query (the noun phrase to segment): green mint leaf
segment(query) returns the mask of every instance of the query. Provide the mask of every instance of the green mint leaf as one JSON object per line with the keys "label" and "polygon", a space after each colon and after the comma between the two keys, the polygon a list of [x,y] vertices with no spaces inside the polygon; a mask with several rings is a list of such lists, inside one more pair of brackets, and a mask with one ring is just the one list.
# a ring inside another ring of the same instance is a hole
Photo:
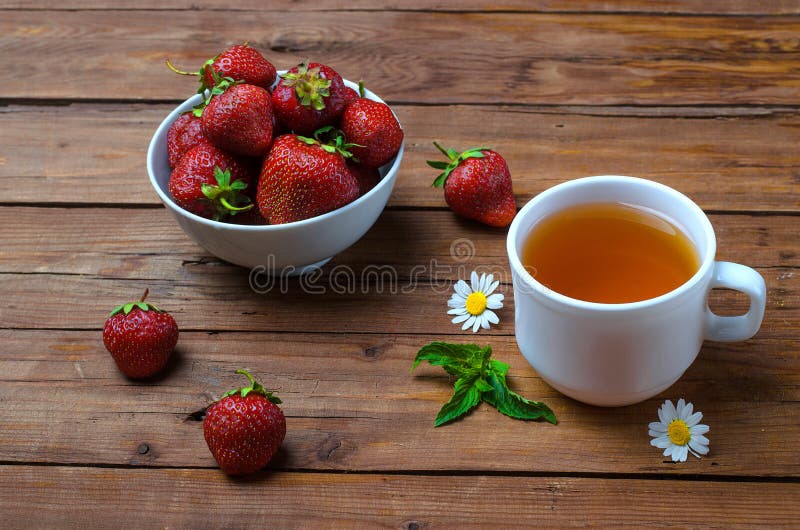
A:
{"label": "green mint leaf", "polygon": [[478,378],[475,382],[475,385],[478,390],[482,393],[487,392],[491,392],[494,388],[482,378]]}
{"label": "green mint leaf", "polygon": [[493,359],[489,360],[489,368],[494,371],[503,376],[503,379],[509,370],[509,365],[500,361]]}
{"label": "green mint leaf", "polygon": [[453,344],[441,342],[433,342],[422,347],[419,351],[412,365],[411,372],[423,361],[427,361],[432,365],[450,368],[455,372],[447,371],[453,375],[461,375],[457,372],[462,372],[465,374],[470,371],[480,370],[481,366],[481,361],[476,362],[476,359],[483,359],[483,349],[474,344]]}
{"label": "green mint leaf", "polygon": [[553,411],[542,402],[530,401],[515,393],[508,388],[504,375],[490,369],[488,376],[488,382],[492,387],[492,391],[481,394],[483,399],[503,414],[516,419],[527,420],[545,420],[553,424],[557,424],[557,420]]}
{"label": "green mint leaf", "polygon": [[480,402],[481,394],[475,384],[477,378],[473,377],[471,378],[461,378],[456,381],[453,395],[449,401],[442,406],[434,422],[435,427],[441,426],[458,418],[470,411]]}

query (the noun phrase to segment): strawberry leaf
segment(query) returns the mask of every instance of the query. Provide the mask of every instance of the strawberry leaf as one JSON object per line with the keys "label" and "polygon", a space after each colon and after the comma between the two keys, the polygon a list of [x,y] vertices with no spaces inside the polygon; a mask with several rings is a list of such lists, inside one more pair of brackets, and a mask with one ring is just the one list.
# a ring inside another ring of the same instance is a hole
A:
{"label": "strawberry leaf", "polygon": [[460,153],[450,148],[444,148],[438,142],[434,141],[434,144],[438,150],[448,158],[448,162],[438,161],[427,161],[427,164],[435,169],[445,170],[437,176],[433,183],[433,187],[442,187],[451,173],[465,160],[472,158],[485,158],[483,151],[487,151],[491,149],[484,147],[480,147],[472,148]]}

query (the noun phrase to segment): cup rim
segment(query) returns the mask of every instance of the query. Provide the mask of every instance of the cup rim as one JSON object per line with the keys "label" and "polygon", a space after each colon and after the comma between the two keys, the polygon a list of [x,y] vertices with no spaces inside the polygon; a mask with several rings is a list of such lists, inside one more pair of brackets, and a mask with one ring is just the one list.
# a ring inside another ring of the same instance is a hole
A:
{"label": "cup rim", "polygon": [[[213,228],[257,232],[272,232],[301,227],[327,221],[336,216],[342,214],[364,202],[377,193],[377,189],[390,184],[399,168],[404,151],[405,141],[402,142],[399,151],[392,160],[386,173],[374,187],[366,193],[353,201],[339,208],[314,217],[288,223],[269,225],[249,225],[230,223],[208,219],[185,210],[175,203],[170,194],[160,187],[155,176],[155,150],[156,139],[166,135],[169,127],[179,114],[199,103],[202,98],[202,94],[195,94],[182,102],[167,115],[158,126],[149,143],[146,158],[146,162],[149,179],[151,185],[163,203],[171,210],[191,220]],[[365,88],[365,97],[384,103],[384,100],[371,91]],[[347,87],[358,90],[358,84],[343,78],[343,82]],[[284,74],[288,70],[279,70],[278,75]]]}
{"label": "cup rim", "polygon": [[[693,289],[709,272],[714,263],[716,251],[716,238],[710,221],[701,208],[684,194],[668,186],[652,180],[635,177],[616,175],[599,175],[575,179],[552,186],[534,197],[519,210],[511,225],[507,236],[506,247],[511,267],[518,277],[541,296],[558,304],[577,309],[594,311],[619,312],[641,309],[657,305],[676,298]],[[551,196],[569,189],[596,183],[625,183],[649,186],[656,192],[668,195],[692,212],[701,224],[706,236],[706,242],[703,260],[694,275],[684,283],[672,290],[656,297],[634,302],[618,303],[603,303],[580,300],[557,292],[545,286],[534,278],[523,265],[516,249],[516,241],[522,220],[532,212],[536,206]]]}

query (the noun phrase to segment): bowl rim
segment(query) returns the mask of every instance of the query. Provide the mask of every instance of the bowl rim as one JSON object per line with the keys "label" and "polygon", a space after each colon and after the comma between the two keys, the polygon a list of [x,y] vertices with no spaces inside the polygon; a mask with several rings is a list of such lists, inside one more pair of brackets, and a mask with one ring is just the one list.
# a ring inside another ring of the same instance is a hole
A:
{"label": "bowl rim", "polygon": [[[203,94],[193,94],[173,109],[158,126],[151,139],[148,146],[146,163],[150,183],[163,203],[173,211],[182,215],[193,221],[215,228],[259,232],[267,232],[297,228],[326,221],[351,209],[368,200],[378,192],[379,188],[390,185],[397,172],[404,153],[405,139],[403,141],[398,152],[393,158],[390,166],[386,173],[373,188],[353,201],[341,207],[326,213],[306,219],[280,224],[254,225],[247,225],[217,221],[200,216],[186,210],[175,203],[170,194],[159,186],[155,176],[154,165],[156,139],[162,136],[166,137],[169,127],[181,113],[200,102]],[[386,104],[384,100],[371,91],[364,88],[365,97]],[[344,85],[358,91],[358,84],[343,78]],[[392,111],[402,130],[402,125],[393,109]],[[289,71],[279,69],[278,76]],[[277,78],[273,87],[278,83]]]}

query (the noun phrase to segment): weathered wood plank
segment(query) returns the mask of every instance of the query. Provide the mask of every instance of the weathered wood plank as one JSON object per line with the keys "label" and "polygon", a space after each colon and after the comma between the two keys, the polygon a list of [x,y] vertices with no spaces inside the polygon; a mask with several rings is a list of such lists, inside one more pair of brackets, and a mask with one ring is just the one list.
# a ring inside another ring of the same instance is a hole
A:
{"label": "weathered wood plank", "polygon": [[[14,516],[4,520],[12,528],[35,526],[104,527],[174,527],[189,528],[254,526],[350,528],[359,527],[414,528],[440,527],[481,528],[500,526],[617,526],[698,525],[730,528],[763,525],[792,527],[800,516],[800,485],[744,482],[687,482],[655,480],[623,480],[583,478],[515,477],[445,477],[437,476],[264,473],[246,480],[231,480],[212,470],[134,470],[52,467],[6,466],[0,480],[0,509]],[[106,506],[114,509],[90,510],[86,506]]]}
{"label": "weathered wood plank", "polygon": [[[800,362],[797,339],[760,339],[732,346],[708,343],[682,379],[659,397],[629,408],[605,409],[586,406],[563,397],[539,379],[518,352],[513,337],[452,337],[450,341],[492,343],[495,357],[511,365],[509,381],[514,389],[529,398],[545,400],[561,420],[558,426],[520,422],[503,417],[485,405],[455,425],[434,429],[431,422],[451,389],[442,370],[422,365],[414,376],[408,371],[418,347],[439,337],[432,335],[397,336],[375,334],[349,335],[182,332],[177,357],[159,381],[138,384],[121,377],[103,346],[99,332],[0,331],[0,399],[5,407],[0,422],[0,461],[165,466],[216,466],[204,443],[200,423],[187,418],[240,381],[236,368],[247,367],[282,397],[289,424],[284,448],[272,467],[284,469],[390,470],[645,473],[775,476],[800,476],[800,465],[795,448],[784,441],[800,437]],[[646,425],[655,419],[660,400],[680,397],[693,401],[711,427],[711,452],[707,458],[676,467],[650,446]]]}
{"label": "weathered wood plank", "polygon": [[501,3],[476,0],[440,0],[433,2],[418,0],[400,2],[384,0],[358,0],[344,2],[340,0],[280,0],[267,3],[257,0],[241,0],[232,5],[224,0],[169,0],[165,1],[147,0],[115,0],[111,6],[108,0],[68,0],[55,4],[50,0],[3,0],[0,4],[0,9],[106,9],[174,10],[183,9],[199,10],[208,9],[231,11],[245,10],[270,11],[333,11],[337,10],[354,11],[358,10],[375,11],[419,10],[424,11],[469,11],[488,12],[497,11],[580,13],[638,13],[671,14],[762,15],[793,14],[800,13],[800,6],[784,0],[760,0],[756,2],[745,0],[676,0],[653,2],[643,2],[639,0],[617,0],[613,2],[593,0],[507,0]]}
{"label": "weathered wood plank", "polygon": [[282,69],[309,57],[333,65],[348,79],[365,79],[369,87],[391,101],[438,103],[528,103],[605,105],[628,104],[796,104],[800,76],[797,71],[800,23],[796,17],[703,17],[494,13],[362,12],[355,18],[351,12],[231,12],[222,17],[215,11],[7,11],[0,21],[0,44],[8,63],[0,73],[0,98],[106,99],[176,99],[192,94],[193,82],[170,73],[162,63],[166,56],[190,70],[231,43],[246,41],[263,50]]}
{"label": "weathered wood plank", "polygon": [[[794,111],[769,112],[762,109],[711,119],[707,109],[651,109],[648,116],[636,109],[598,110],[463,106],[428,107],[399,105],[395,107],[406,130],[406,153],[390,206],[445,207],[442,192],[430,186],[436,173],[424,161],[438,156],[431,142],[437,139],[460,149],[489,143],[508,159],[519,205],[537,193],[564,180],[595,174],[626,174],[654,179],[683,191],[706,209],[800,211],[800,156],[796,147],[800,141],[800,115]],[[43,203],[99,203],[158,204],[158,198],[150,186],[145,170],[145,150],[158,124],[171,109],[172,105],[103,105],[79,104],[61,107],[0,106],[0,170],[4,202]]]}
{"label": "weathered wood plank", "polygon": [[[81,275],[0,273],[0,286],[5,302],[0,308],[0,329],[99,329],[109,309],[125,301],[138,299],[146,286],[150,290],[152,300],[161,304],[174,314],[180,326],[191,330],[301,332],[309,330],[334,333],[372,332],[383,333],[453,333],[458,331],[446,313],[446,301],[452,292],[451,281],[429,282],[424,275],[392,281],[369,278],[362,282],[359,271],[344,266],[331,275],[302,280],[289,278],[285,283],[257,278],[254,291],[249,282],[249,271],[243,268],[218,275],[213,269],[184,279],[176,278],[166,270],[164,277],[141,280],[129,280]],[[795,337],[800,316],[800,278],[795,269],[777,268],[757,268],[765,278],[767,285],[767,312],[759,337]],[[501,284],[497,291],[505,294],[504,306],[499,312],[501,323],[486,334],[509,334],[513,332],[514,303],[510,284]],[[724,314],[740,312],[742,299],[723,296],[714,308]],[[500,279],[509,272],[496,271]]]}
{"label": "weathered wood plank", "polygon": [[[190,281],[208,274],[241,276],[241,269],[211,256],[184,234],[165,209],[0,207],[0,226],[16,226],[0,236],[0,273],[70,274],[142,280],[154,278],[171,278]],[[424,279],[452,280],[467,276],[473,268],[487,269],[507,276],[507,260],[504,231],[489,229],[476,223],[465,222],[449,211],[436,210],[412,211],[391,209],[384,212],[374,227],[355,245],[338,256],[333,264],[323,269],[325,274],[336,272],[335,265],[346,266],[361,274],[370,266],[391,266],[398,279],[412,277],[416,266],[425,265]],[[716,229],[719,249],[717,259],[743,263],[758,267],[800,268],[800,251],[797,247],[797,231],[800,221],[797,216],[728,214],[713,214],[709,216]],[[51,233],[56,225],[59,229],[57,238]]]}

